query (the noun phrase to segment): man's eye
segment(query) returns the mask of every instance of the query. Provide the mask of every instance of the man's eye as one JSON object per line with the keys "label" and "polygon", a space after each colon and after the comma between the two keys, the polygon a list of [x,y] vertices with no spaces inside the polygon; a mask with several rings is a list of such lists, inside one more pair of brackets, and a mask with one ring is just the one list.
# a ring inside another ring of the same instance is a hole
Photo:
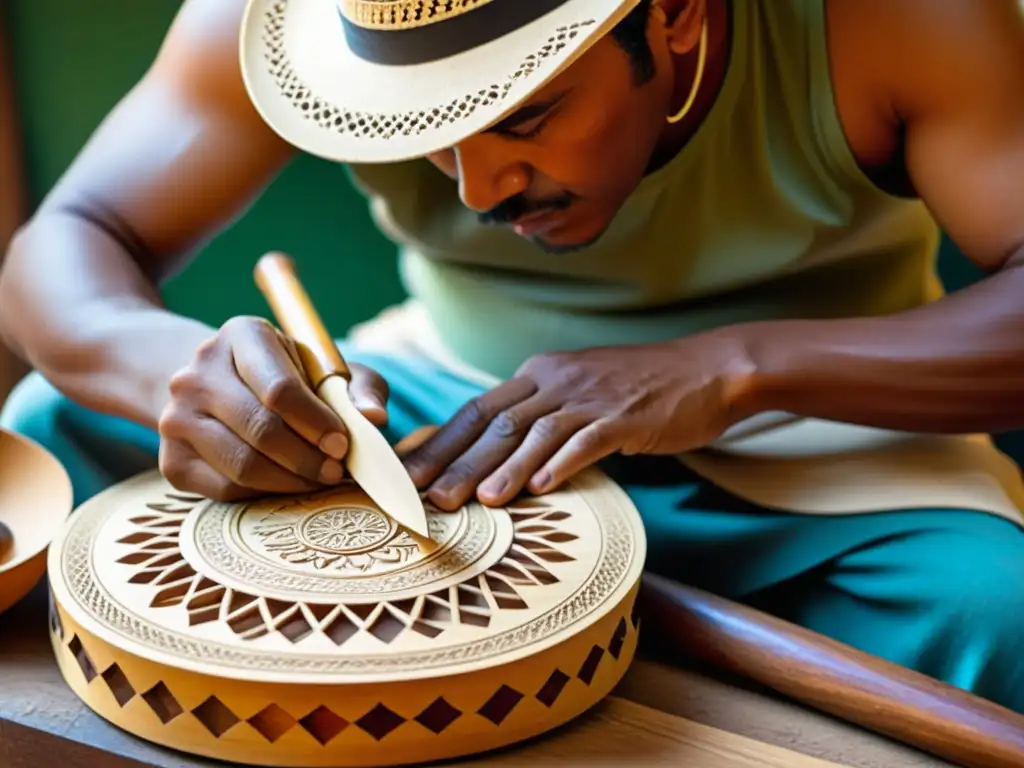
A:
{"label": "man's eye", "polygon": [[546,118],[536,121],[533,125],[520,126],[514,129],[507,131],[508,135],[514,138],[521,139],[525,139],[532,138],[540,134],[547,122]]}

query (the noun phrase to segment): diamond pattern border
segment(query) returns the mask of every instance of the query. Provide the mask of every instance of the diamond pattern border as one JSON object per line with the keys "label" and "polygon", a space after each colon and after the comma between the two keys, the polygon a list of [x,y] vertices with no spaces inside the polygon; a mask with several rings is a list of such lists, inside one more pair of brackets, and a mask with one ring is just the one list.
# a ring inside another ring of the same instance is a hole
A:
{"label": "diamond pattern border", "polygon": [[[396,730],[413,722],[438,736],[466,714],[440,696],[413,717],[407,717],[380,703],[351,723],[321,704],[298,718],[273,702],[247,719],[241,718],[214,694],[187,712],[215,738],[219,739],[242,723],[246,723],[272,745],[295,727],[300,727],[324,747],[348,727],[355,726],[379,742]],[[635,606],[631,613],[619,619],[606,647],[595,644],[573,676],[556,667],[539,690],[531,695],[504,684],[495,691],[472,713],[498,726],[527,698],[532,698],[549,708],[555,704],[566,688],[575,681],[585,686],[591,685],[601,664],[607,656],[613,663],[619,661],[630,626],[638,630]],[[81,670],[89,687],[101,681],[122,709],[137,697],[142,699],[160,722],[166,725],[187,711],[164,682],[160,682],[140,694],[116,661],[98,673],[80,638],[75,633],[65,640],[63,629],[54,623],[50,629]]]}

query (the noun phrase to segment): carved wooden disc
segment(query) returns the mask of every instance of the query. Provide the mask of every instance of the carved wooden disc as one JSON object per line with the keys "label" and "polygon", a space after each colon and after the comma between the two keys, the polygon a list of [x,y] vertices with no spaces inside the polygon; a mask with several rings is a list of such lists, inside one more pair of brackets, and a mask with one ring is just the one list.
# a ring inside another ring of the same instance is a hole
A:
{"label": "carved wooden disc", "polygon": [[565,490],[541,499],[526,498],[500,510],[472,504],[450,514],[428,507],[430,531],[438,547],[427,554],[353,485],[309,496],[238,504],[218,503],[178,494],[156,473],[144,475],[85,505],[53,548],[59,554],[52,577],[57,601],[92,633],[125,651],[204,674],[270,681],[360,682],[452,675],[536,653],[581,630],[621,600],[639,579],[646,547],[638,515],[621,491],[590,473]]}
{"label": "carved wooden disc", "polygon": [[638,626],[635,602],[647,545],[639,515],[625,493],[601,473],[590,470],[560,492],[493,510],[473,504],[451,514],[427,508],[434,547],[424,550],[353,485],[303,497],[227,505],[176,493],[155,471],[110,489],[79,508],[50,548],[51,639],[64,679],[93,710],[130,733],[176,749],[234,762],[279,766],[359,766],[419,763],[486,751],[538,735],[581,714],[609,693],[625,673],[635,652]]}

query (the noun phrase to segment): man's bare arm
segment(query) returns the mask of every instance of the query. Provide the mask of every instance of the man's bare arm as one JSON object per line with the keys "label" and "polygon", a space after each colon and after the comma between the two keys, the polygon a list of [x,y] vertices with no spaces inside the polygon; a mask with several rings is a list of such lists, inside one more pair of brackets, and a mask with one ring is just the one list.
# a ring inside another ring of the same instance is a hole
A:
{"label": "man's bare arm", "polygon": [[162,304],[157,285],[185,265],[192,253],[244,211],[294,153],[263,123],[247,99],[239,69],[236,38],[245,0],[186,0],[149,71],[104,121],[32,219],[14,238],[0,277],[0,326],[8,343],[63,392],[88,407],[155,427],[166,400],[168,380],[192,358],[198,345],[215,330],[168,312]]}
{"label": "man's bare arm", "polygon": [[914,188],[963,252],[990,275],[983,282],[917,310],[879,318],[765,324],[752,330],[749,341],[761,375],[754,397],[760,407],[870,425],[926,432],[996,432],[1024,427],[1024,46],[1024,12],[1015,0],[829,0],[831,48],[839,109],[855,152],[870,163],[877,147],[904,141],[906,171]]}

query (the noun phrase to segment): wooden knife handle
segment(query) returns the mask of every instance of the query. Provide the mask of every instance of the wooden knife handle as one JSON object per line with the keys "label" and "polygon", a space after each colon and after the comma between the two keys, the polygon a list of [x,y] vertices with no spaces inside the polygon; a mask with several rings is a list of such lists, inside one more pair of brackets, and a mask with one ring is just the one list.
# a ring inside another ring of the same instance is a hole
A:
{"label": "wooden knife handle", "polygon": [[327,331],[298,277],[294,262],[289,256],[278,252],[271,252],[260,258],[255,269],[255,282],[265,297],[282,329],[296,344],[307,375],[313,388],[317,389],[326,378],[337,375],[349,380],[352,375],[333,339]]}

